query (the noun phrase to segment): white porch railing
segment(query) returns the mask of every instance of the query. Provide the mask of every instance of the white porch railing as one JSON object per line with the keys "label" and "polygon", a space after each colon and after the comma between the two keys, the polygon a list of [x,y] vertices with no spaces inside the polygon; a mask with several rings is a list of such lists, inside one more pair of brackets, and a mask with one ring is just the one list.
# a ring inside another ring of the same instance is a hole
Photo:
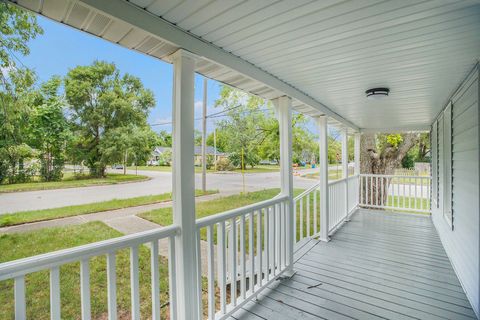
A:
{"label": "white porch railing", "polygon": [[[329,233],[331,233],[343,223],[358,205],[358,199],[359,191],[358,187],[359,179],[359,175],[330,182],[328,185],[329,199]],[[294,214],[297,222],[296,231],[296,242],[319,235],[321,222],[320,201],[320,184],[316,184],[303,192],[294,199]],[[344,193],[347,192],[347,197]]]}
{"label": "white porch railing", "polygon": [[320,229],[320,184],[317,183],[294,198],[294,204],[295,238],[295,244],[305,238],[309,238],[317,235]]}
{"label": "white porch railing", "polygon": [[388,175],[366,174],[360,174],[360,205],[366,207],[406,211],[421,212],[426,213],[430,212],[430,190],[431,178],[428,176],[410,176]]}
{"label": "white porch railing", "polygon": [[170,309],[171,319],[175,319],[176,310],[175,291],[175,254],[174,239],[179,229],[176,225],[164,228],[111,239],[81,246],[8,262],[0,265],[0,281],[14,279],[15,319],[26,319],[26,298],[25,277],[29,274],[43,270],[50,270],[50,319],[61,319],[60,266],[74,262],[80,262],[80,287],[82,319],[91,319],[90,278],[89,260],[94,257],[104,255],[107,263],[107,291],[108,319],[117,319],[116,252],[122,249],[130,249],[130,277],[131,299],[131,311],[132,319],[140,319],[139,249],[142,244],[146,244],[150,247],[151,255],[151,285],[152,319],[160,319],[160,299],[159,240],[167,238],[168,256]]}
{"label": "white porch railing", "polygon": [[[206,261],[207,275],[207,284],[204,290],[199,276],[199,297],[202,291],[207,291],[208,297],[206,305],[209,319],[225,319],[234,311],[252,298],[284,272],[288,266],[288,231],[290,227],[288,223],[288,196],[280,196],[273,199],[197,220],[197,247],[199,275],[201,274],[202,265],[201,261]],[[202,243],[206,245],[206,250],[202,250]],[[230,227],[227,233],[227,222]],[[206,237],[206,242],[201,241]]]}

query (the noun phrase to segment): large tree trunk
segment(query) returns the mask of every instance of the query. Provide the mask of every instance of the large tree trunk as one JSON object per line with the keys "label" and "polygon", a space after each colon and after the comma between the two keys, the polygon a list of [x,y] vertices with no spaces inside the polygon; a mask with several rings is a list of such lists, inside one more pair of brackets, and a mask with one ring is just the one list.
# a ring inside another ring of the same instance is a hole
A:
{"label": "large tree trunk", "polygon": [[[397,146],[393,146],[387,143],[383,150],[378,150],[377,145],[377,139],[376,134],[363,134],[361,138],[361,153],[360,157],[361,167],[361,174],[389,175],[393,175],[396,168],[400,167],[402,160],[408,152],[418,141],[419,137],[419,133],[408,133],[403,135],[403,141]],[[378,177],[372,177],[363,183],[360,191],[365,204],[370,205],[385,206],[388,200],[388,192],[391,182],[391,178]],[[367,192],[368,187],[368,197],[366,197]]]}

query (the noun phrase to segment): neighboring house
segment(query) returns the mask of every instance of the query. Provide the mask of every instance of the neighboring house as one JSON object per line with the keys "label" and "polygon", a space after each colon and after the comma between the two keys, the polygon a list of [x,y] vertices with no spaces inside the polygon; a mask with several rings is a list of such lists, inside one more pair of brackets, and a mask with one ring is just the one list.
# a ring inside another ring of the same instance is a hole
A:
{"label": "neighboring house", "polygon": [[[152,153],[152,155],[149,161],[147,161],[147,165],[161,165],[167,162],[171,162],[165,158],[170,158],[172,153],[172,147],[155,147]],[[216,157],[215,161],[228,157],[228,154],[217,150],[211,146],[206,146],[206,153],[207,157]],[[194,153],[195,154],[194,159],[195,165],[201,165],[202,153],[201,146],[195,146]]]}

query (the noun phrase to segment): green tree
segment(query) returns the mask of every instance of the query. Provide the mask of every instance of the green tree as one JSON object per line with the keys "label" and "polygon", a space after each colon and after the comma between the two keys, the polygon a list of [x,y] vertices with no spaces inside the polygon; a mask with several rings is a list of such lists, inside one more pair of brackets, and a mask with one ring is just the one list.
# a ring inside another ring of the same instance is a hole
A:
{"label": "green tree", "polygon": [[29,145],[27,128],[29,124],[31,111],[33,85],[35,81],[35,76],[29,69],[17,69],[15,68],[8,71],[8,81],[3,81],[0,92],[0,102],[2,106],[0,109],[0,139],[0,168],[2,172],[0,175],[0,182],[7,178],[10,183],[24,182],[29,180],[32,172],[25,172],[24,161],[34,157],[34,151]]}
{"label": "green tree", "polygon": [[161,130],[161,131],[157,133],[158,137],[157,142],[158,142],[158,146],[167,147],[172,147],[172,135],[166,131],[165,130]]}
{"label": "green tree", "polygon": [[[114,64],[100,61],[95,61],[91,66],[79,66],[69,71],[65,79],[65,88],[66,98],[70,106],[72,118],[74,123],[75,133],[82,137],[77,142],[81,158],[89,168],[92,175],[99,177],[105,176],[106,167],[109,162],[110,156],[105,155],[103,145],[108,145],[103,139],[113,139],[113,130],[119,130],[123,127],[131,126],[143,127],[147,125],[147,118],[149,111],[155,104],[153,93],[144,87],[140,79],[128,74],[122,76]],[[119,139],[115,139],[119,144]]]}
{"label": "green tree", "polygon": [[145,163],[151,155],[152,151],[157,143],[157,135],[147,126],[139,127],[132,125],[116,128],[109,131],[102,140],[100,144],[100,148],[104,161],[108,163],[123,163],[124,167],[124,174],[126,174],[126,167],[132,163]]}
{"label": "green tree", "polygon": [[29,54],[28,42],[43,32],[34,15],[7,3],[3,1],[0,4],[0,106],[0,184],[7,176],[10,183],[28,180],[31,173],[26,172],[24,166],[24,160],[34,156],[34,151],[27,143],[25,128],[28,122],[31,97],[30,92],[35,81],[35,74],[30,70],[17,63],[18,58]]}
{"label": "green tree", "polygon": [[43,84],[41,88],[36,94],[32,108],[28,128],[30,136],[29,140],[32,146],[37,150],[41,166],[40,171],[42,178],[46,181],[60,180],[62,178],[66,154],[66,148],[69,143],[71,133],[69,129],[69,125],[64,113],[65,103],[58,93],[62,80],[58,77],[53,77],[52,79]]}
{"label": "green tree", "polygon": [[[411,132],[403,134],[372,134],[366,133],[362,134],[361,143],[361,157],[360,161],[362,174],[374,174],[393,175],[395,169],[401,166],[403,160],[411,149],[418,143],[420,137],[420,133]],[[370,199],[376,199],[378,193],[384,196],[382,201],[386,201],[388,194],[389,180],[382,181],[382,179],[373,179],[372,183],[372,187],[370,191],[372,196]],[[364,199],[370,200],[366,196],[365,184],[363,187]],[[384,188],[383,193],[381,193],[381,185]]]}
{"label": "green tree", "polygon": [[0,33],[1,37],[0,42],[0,63],[3,70],[16,67],[15,54],[19,54],[24,56],[29,54],[30,50],[28,46],[28,42],[39,34],[43,34],[43,30],[38,23],[35,15],[6,2],[2,1],[0,4]]}
{"label": "green tree", "polygon": [[215,107],[221,107],[225,110],[226,118],[218,122],[217,139],[217,146],[222,146],[223,150],[229,153],[229,157],[232,164],[238,167],[242,165],[242,154],[243,156],[243,169],[248,165],[253,167],[259,163],[260,159],[258,155],[259,151],[259,146],[265,138],[265,132],[257,125],[263,121],[264,115],[261,111],[259,113],[259,107],[265,105],[264,101],[258,97],[252,96],[232,88],[224,86],[219,97],[215,103]]}

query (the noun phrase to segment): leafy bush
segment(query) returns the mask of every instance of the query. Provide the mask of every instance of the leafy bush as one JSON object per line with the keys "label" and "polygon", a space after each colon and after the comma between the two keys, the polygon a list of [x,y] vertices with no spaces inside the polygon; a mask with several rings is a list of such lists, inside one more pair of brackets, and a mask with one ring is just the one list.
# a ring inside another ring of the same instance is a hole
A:
{"label": "leafy bush", "polygon": [[407,168],[409,169],[414,168],[415,164],[414,158],[416,157],[412,156],[414,155],[408,154],[402,159],[402,166],[403,168]]}
{"label": "leafy bush", "polygon": [[[247,165],[252,167],[252,168],[256,165],[258,165],[261,160],[259,156],[255,153],[251,152],[244,154],[243,163],[245,169]],[[242,161],[242,157],[241,153],[233,152],[229,154],[229,159],[231,163],[234,167],[241,167]]]}
{"label": "leafy bush", "polygon": [[216,167],[218,171],[230,171],[234,170],[234,166],[233,166],[228,158],[220,158],[220,159],[216,161]]}

